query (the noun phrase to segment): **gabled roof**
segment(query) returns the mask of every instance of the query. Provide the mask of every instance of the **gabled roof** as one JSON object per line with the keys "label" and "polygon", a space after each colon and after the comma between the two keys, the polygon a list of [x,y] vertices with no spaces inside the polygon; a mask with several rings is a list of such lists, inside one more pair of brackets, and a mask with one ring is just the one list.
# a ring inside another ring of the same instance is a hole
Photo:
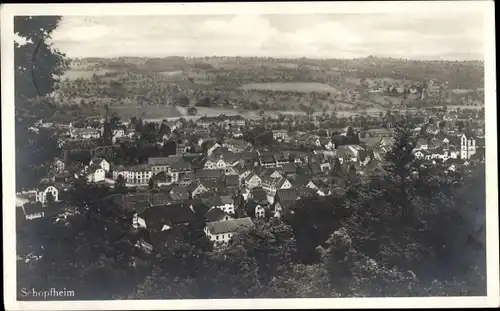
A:
{"label": "gabled roof", "polygon": [[220,179],[210,180],[212,179],[209,179],[205,180],[201,180],[200,183],[208,190],[217,190],[224,189],[224,184]]}
{"label": "gabled roof", "polygon": [[146,201],[142,201],[136,202],[133,204],[134,208],[133,206],[134,211],[138,214],[140,214],[144,213],[147,209],[151,207],[151,204],[149,200],[144,200]]}
{"label": "gabled roof", "polygon": [[207,223],[208,230],[211,234],[215,234],[232,233],[237,231],[238,229],[246,227],[252,227],[255,225],[250,218],[246,217],[247,218],[231,219],[233,220],[211,222]]}
{"label": "gabled roof", "polygon": [[211,207],[222,206],[223,204],[221,198],[222,197],[215,195],[217,196],[210,196],[209,198],[203,199],[202,200],[203,203]]}
{"label": "gabled roof", "polygon": [[181,161],[175,162],[170,165],[173,170],[191,170],[191,163],[188,162],[183,160],[179,160]]}
{"label": "gabled roof", "polygon": [[371,129],[367,130],[367,133],[371,134],[380,135],[391,135],[392,133],[392,131],[384,128],[379,128],[375,129]]}
{"label": "gabled roof", "polygon": [[229,187],[239,186],[240,181],[240,177],[237,175],[226,175],[225,180],[225,184],[228,188]]}
{"label": "gabled roof", "polygon": [[256,177],[260,180],[262,180],[262,178],[260,178],[257,174],[253,173],[250,173],[245,179],[245,181],[249,181],[253,178]]}
{"label": "gabled roof", "polygon": [[219,208],[212,208],[205,214],[205,218],[206,222],[213,222],[222,220],[225,217],[230,215],[228,214],[221,209]]}
{"label": "gabled roof", "polygon": [[195,173],[195,177],[198,178],[202,179],[205,178],[219,178],[223,176],[224,176],[224,170],[206,170],[202,169],[204,170],[199,170],[196,172]]}
{"label": "gabled roof", "polygon": [[172,165],[172,164],[177,162],[182,161],[182,157],[176,156],[170,156],[168,157],[152,157],[148,158],[148,164],[151,165]]}
{"label": "gabled roof", "polygon": [[375,147],[379,145],[381,141],[381,137],[370,137],[368,138],[367,138],[365,143],[367,147],[371,148]]}
{"label": "gabled roof", "polygon": [[231,139],[227,139],[225,142],[225,144],[242,148],[246,148],[249,144],[250,143],[243,141],[245,140]]}
{"label": "gabled roof", "polygon": [[98,157],[94,157],[96,158],[92,158],[91,161],[92,163],[97,164],[101,164],[101,162],[106,161],[105,159]]}
{"label": "gabled roof", "polygon": [[429,144],[428,143],[427,139],[423,138],[420,138],[419,140],[418,138],[417,145],[421,145],[421,146],[425,145]]}
{"label": "gabled roof", "polygon": [[286,163],[282,165],[282,166],[284,173],[295,173],[296,171],[296,165],[293,163]]}
{"label": "gabled roof", "polygon": [[265,153],[260,155],[260,159],[262,163],[275,163],[276,161],[276,160],[273,154]]}
{"label": "gabled roof", "polygon": [[42,203],[38,202],[27,202],[29,203],[25,203],[22,207],[23,211],[26,216],[36,214],[42,213],[44,210]]}
{"label": "gabled roof", "polygon": [[309,166],[310,169],[313,174],[317,174],[322,172],[320,165],[317,163],[310,163]]}
{"label": "gabled roof", "polygon": [[298,196],[298,194],[296,190],[294,189],[278,189],[276,194],[279,201],[282,202],[293,201],[297,200]]}
{"label": "gabled roof", "polygon": [[253,200],[260,201],[267,201],[267,194],[265,190],[261,187],[256,187],[251,190],[251,195]]}
{"label": "gabled roof", "polygon": [[174,200],[184,200],[189,198],[189,192],[187,188],[186,187],[176,186],[170,190],[170,197]]}
{"label": "gabled roof", "polygon": [[178,203],[180,204],[165,205],[161,205],[153,206],[141,213],[140,217],[144,219],[148,228],[158,231],[162,228],[164,224],[171,225],[169,226],[180,224],[192,222],[196,220],[195,214],[188,204]]}
{"label": "gabled roof", "polygon": [[220,196],[220,201],[221,199],[222,204],[233,204],[234,202],[233,198],[231,196],[227,195],[222,195],[224,196]]}

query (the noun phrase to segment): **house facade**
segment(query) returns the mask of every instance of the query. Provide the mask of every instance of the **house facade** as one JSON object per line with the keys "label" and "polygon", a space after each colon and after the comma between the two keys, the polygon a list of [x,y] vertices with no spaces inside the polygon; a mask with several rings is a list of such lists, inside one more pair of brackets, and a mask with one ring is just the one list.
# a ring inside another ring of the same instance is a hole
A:
{"label": "house facade", "polygon": [[228,243],[234,235],[240,228],[247,227],[253,227],[254,224],[250,218],[247,217],[245,218],[232,219],[210,222],[209,221],[204,229],[205,234],[206,234],[208,239],[216,245],[223,245]]}
{"label": "house facade", "polygon": [[104,159],[100,158],[96,159],[92,159],[89,164],[89,166],[96,165],[97,165],[101,168],[106,172],[109,172],[110,170],[110,166],[109,162]]}
{"label": "house facade", "polygon": [[138,166],[131,167],[127,169],[122,168],[117,170],[113,172],[113,179],[116,180],[121,174],[128,184],[143,185],[148,185],[149,181],[153,175],[151,170],[148,165],[136,165]]}
{"label": "house facade", "polygon": [[275,140],[287,140],[288,138],[288,131],[283,129],[279,130],[273,130],[272,132],[274,141]]}
{"label": "house facade", "polygon": [[100,182],[105,180],[105,171],[101,167],[97,167],[93,169],[92,169],[87,176],[87,182],[91,183],[95,183]]}
{"label": "house facade", "polygon": [[59,196],[58,198],[59,193],[58,189],[56,187],[52,186],[49,186],[43,190],[37,190],[36,193],[36,201],[37,201],[43,204],[47,203],[47,197],[49,193],[51,194],[54,199],[54,201],[59,201]]}
{"label": "house facade", "polygon": [[245,177],[245,182],[248,188],[250,189],[261,186],[262,182],[262,179],[258,176],[255,174],[248,175],[246,179]]}

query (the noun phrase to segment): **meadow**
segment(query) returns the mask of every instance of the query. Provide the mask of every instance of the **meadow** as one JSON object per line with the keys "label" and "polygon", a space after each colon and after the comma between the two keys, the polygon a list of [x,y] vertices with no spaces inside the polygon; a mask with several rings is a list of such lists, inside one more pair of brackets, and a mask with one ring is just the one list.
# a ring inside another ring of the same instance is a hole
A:
{"label": "meadow", "polygon": [[[111,114],[116,113],[120,118],[127,119],[133,117],[137,117],[145,119],[154,118],[165,118],[182,117],[182,115],[174,106],[152,105],[145,106],[127,105],[121,106],[114,106],[110,107],[109,111]],[[102,108],[102,109],[104,113],[104,109]]]}
{"label": "meadow", "polygon": [[248,83],[241,86],[240,89],[247,90],[266,90],[271,91],[294,92],[300,92],[304,93],[317,92],[326,92],[330,93],[338,91],[329,85],[323,83],[313,82],[270,82],[268,83]]}
{"label": "meadow", "polygon": [[104,75],[109,72],[111,72],[114,70],[101,69],[97,70],[77,69],[72,68],[70,69],[65,71],[62,77],[62,79],[75,80],[79,78],[82,79],[91,79],[94,74],[98,76],[100,76]]}

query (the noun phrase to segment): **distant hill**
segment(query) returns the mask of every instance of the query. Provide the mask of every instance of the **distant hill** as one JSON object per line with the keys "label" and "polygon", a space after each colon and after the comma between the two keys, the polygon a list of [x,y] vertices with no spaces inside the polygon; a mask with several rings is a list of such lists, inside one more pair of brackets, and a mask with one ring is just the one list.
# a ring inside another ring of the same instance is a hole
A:
{"label": "distant hill", "polygon": [[112,59],[100,58],[92,58],[89,62],[102,64],[116,70],[122,67],[128,70],[144,72],[158,72],[194,69],[199,70],[213,70],[214,66],[223,70],[230,68],[236,72],[241,65],[242,70],[259,68],[259,74],[265,76],[272,73],[279,64],[287,64],[288,68],[282,65],[280,70],[294,72],[298,68],[312,72],[327,72],[333,70],[346,77],[361,78],[374,78],[389,77],[395,79],[404,79],[420,81],[426,81],[433,80],[447,82],[453,88],[459,88],[476,89],[484,86],[484,61],[470,61],[416,60],[376,57],[372,56],[354,59],[315,59],[303,58],[293,59],[261,57],[203,57],[197,58],[173,56],[163,58],[116,58]]}

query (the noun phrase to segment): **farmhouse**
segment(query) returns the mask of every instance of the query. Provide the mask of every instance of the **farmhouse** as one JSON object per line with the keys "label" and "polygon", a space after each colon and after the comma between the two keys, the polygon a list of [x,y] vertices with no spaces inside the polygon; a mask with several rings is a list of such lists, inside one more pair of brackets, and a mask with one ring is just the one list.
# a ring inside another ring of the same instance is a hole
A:
{"label": "farmhouse", "polygon": [[246,217],[247,218],[232,219],[212,222],[208,222],[204,230],[205,233],[209,239],[217,245],[223,244],[227,244],[234,234],[241,228],[247,228],[255,226],[250,218]]}

